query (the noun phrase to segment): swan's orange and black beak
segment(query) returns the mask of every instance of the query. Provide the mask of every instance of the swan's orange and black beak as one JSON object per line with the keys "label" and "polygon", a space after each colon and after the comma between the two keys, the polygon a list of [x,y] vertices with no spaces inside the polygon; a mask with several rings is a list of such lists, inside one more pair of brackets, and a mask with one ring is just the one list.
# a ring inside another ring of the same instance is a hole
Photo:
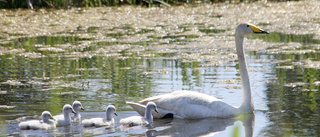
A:
{"label": "swan's orange and black beak", "polygon": [[260,33],[269,34],[269,32],[263,30],[251,24],[249,25],[253,32],[256,33]]}

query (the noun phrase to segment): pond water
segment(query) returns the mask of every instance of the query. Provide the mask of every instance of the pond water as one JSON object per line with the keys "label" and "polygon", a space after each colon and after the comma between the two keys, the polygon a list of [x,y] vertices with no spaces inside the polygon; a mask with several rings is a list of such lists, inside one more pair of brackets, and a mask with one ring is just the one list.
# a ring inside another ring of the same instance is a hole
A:
{"label": "pond water", "polygon": [[[0,11],[0,21],[4,26],[0,31],[0,80],[1,84],[0,99],[0,136],[67,136],[71,135],[78,136],[222,136],[320,136],[320,126],[319,119],[320,110],[318,104],[320,100],[319,88],[320,82],[320,65],[319,58],[320,40],[319,7],[319,1],[304,1],[302,2],[266,3],[222,4],[164,8],[145,8],[126,6],[122,7],[61,10],[30,10]],[[255,106],[255,115],[246,115],[228,119],[203,119],[199,120],[157,119],[151,127],[145,127],[141,126],[129,128],[119,127],[119,119],[137,114],[125,101],[138,101],[145,98],[166,93],[177,90],[193,90],[217,97],[234,106],[239,106],[242,102],[242,93],[234,42],[234,30],[238,23],[246,20],[272,33],[268,35],[251,35],[245,40],[246,56],[249,70]],[[49,110],[54,116],[60,114],[64,104],[70,104],[75,100],[81,101],[86,111],[81,111],[82,118],[104,117],[106,106],[113,103],[117,109],[116,126],[112,128],[84,128],[80,125],[75,123],[69,126],[46,131],[37,131],[19,130],[18,125],[21,118],[34,119],[45,110]]]}

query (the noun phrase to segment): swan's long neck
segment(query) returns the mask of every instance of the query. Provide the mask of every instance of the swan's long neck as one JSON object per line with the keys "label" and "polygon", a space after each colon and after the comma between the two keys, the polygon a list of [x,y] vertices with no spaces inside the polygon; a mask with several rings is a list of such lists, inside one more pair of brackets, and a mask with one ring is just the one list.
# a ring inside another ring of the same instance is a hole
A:
{"label": "swan's long neck", "polygon": [[47,123],[51,122],[50,121],[48,118],[42,117],[43,122]]}
{"label": "swan's long neck", "polygon": [[67,120],[71,120],[71,119],[68,112],[63,111],[64,118]]}
{"label": "swan's long neck", "polygon": [[76,113],[75,116],[76,117],[80,117],[80,114],[79,109],[74,109]]}
{"label": "swan's long neck", "polygon": [[106,114],[106,120],[108,121],[112,120],[113,116],[112,118],[112,113],[109,111],[107,111]]}
{"label": "swan's long neck", "polygon": [[152,112],[151,111],[151,107],[150,109],[147,105],[145,113],[145,118],[150,122],[154,121],[153,120]]}
{"label": "swan's long neck", "polygon": [[239,66],[239,70],[241,78],[242,85],[243,91],[243,102],[240,108],[241,113],[249,113],[253,112],[254,108],[254,105],[251,93],[250,79],[249,78],[248,70],[245,57],[243,42],[244,42],[244,37],[242,36],[237,35],[237,32],[235,38],[237,54],[238,58]]}

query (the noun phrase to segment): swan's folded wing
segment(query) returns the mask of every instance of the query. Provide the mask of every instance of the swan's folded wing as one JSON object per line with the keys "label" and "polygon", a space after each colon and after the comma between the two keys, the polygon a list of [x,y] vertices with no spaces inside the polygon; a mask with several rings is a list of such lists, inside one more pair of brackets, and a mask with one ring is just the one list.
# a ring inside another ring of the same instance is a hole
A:
{"label": "swan's folded wing", "polygon": [[170,93],[159,95],[147,98],[140,101],[138,102],[141,104],[145,105],[149,102],[155,102],[157,105],[158,100],[166,99],[178,96],[183,96],[185,94],[191,93],[194,91],[182,90],[178,90],[180,91],[175,91]]}

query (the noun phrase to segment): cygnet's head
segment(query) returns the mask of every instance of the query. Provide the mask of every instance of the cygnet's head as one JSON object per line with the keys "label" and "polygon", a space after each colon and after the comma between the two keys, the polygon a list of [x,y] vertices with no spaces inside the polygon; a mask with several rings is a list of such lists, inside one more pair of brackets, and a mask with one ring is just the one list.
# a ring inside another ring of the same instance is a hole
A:
{"label": "cygnet's head", "polygon": [[72,113],[76,114],[76,113],[70,104],[66,104],[65,106],[64,104],[63,111],[65,113]]}
{"label": "cygnet's head", "polygon": [[148,102],[146,108],[147,106],[147,109],[153,110],[158,113],[157,107],[155,103],[153,102]]}
{"label": "cygnet's head", "polygon": [[111,114],[114,113],[114,115],[118,116],[116,112],[116,110],[115,106],[111,105],[110,104],[107,108],[106,113],[109,114],[107,113]]}
{"label": "cygnet's head", "polygon": [[41,116],[43,120],[54,119],[49,111],[44,111]]}
{"label": "cygnet's head", "polygon": [[236,28],[236,32],[235,35],[240,37],[244,37],[250,34],[255,33],[260,33],[269,34],[269,32],[263,30],[257,27],[256,26],[249,23],[243,23],[237,26],[239,27]]}
{"label": "cygnet's head", "polygon": [[84,109],[80,101],[74,101],[72,106],[75,111],[80,110],[78,109],[84,110]]}

